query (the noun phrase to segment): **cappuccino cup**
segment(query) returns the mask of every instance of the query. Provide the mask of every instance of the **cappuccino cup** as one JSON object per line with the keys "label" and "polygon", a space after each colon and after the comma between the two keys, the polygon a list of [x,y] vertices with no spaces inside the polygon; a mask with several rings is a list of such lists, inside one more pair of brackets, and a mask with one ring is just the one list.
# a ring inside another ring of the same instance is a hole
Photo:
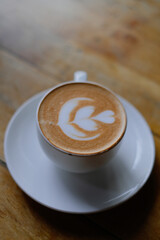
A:
{"label": "cappuccino cup", "polygon": [[60,84],[48,91],[41,100],[37,109],[36,120],[38,139],[42,148],[47,156],[52,160],[57,167],[72,172],[82,173],[92,171],[103,166],[116,155],[121,144],[126,130],[127,120],[125,111],[123,105],[114,93],[108,89],[96,83],[87,80],[87,73],[80,71],[74,73],[74,80]]}

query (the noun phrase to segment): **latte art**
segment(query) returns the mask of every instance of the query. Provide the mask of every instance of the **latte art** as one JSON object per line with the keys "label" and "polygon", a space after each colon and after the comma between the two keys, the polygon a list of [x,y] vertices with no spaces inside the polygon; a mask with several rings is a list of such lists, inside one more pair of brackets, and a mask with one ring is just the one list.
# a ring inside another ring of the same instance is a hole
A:
{"label": "latte art", "polygon": [[43,135],[52,145],[61,150],[73,154],[88,155],[100,153],[107,150],[117,143],[124,134],[126,126],[126,116],[123,107],[117,98],[108,90],[98,85],[90,83],[84,83],[72,82],[59,86],[54,89],[44,98],[39,107],[38,116],[39,126]]}
{"label": "latte art", "polygon": [[[90,98],[86,98],[80,97],[78,98],[74,98],[66,102],[62,107],[59,113],[59,116],[58,125],[67,136],[75,140],[84,141],[86,141],[94,139],[100,136],[100,133],[96,134],[95,135],[90,137],[89,131],[94,131],[98,129],[98,126],[96,121],[102,122],[108,124],[112,124],[115,120],[114,116],[113,118],[114,112],[110,110],[107,110],[103,112],[102,112],[95,116],[92,116],[96,108],[92,105],[88,105],[81,108],[77,111],[75,117],[73,121],[70,121],[70,115],[74,109],[76,107],[77,107],[80,101],[84,101],[95,102]],[[77,125],[81,129],[81,130],[77,129]],[[87,135],[84,130],[88,131]]]}

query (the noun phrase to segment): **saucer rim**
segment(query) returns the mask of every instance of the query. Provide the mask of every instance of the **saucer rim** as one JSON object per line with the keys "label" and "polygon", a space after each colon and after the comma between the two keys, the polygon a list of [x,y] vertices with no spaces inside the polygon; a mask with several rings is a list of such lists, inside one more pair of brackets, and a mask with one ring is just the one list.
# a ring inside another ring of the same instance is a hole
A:
{"label": "saucer rim", "polygon": [[[4,140],[4,155],[5,157],[8,170],[13,179],[23,192],[36,202],[48,208],[65,213],[78,214],[89,214],[96,213],[108,210],[118,206],[127,201],[137,194],[142,188],[145,184],[149,178],[153,169],[155,161],[155,145],[153,136],[150,128],[144,117],[142,115],[132,104],[125,99],[120,96],[117,96],[123,105],[123,101],[127,103],[131,109],[132,108],[136,112],[143,121],[147,130],[148,130],[148,134],[150,139],[151,145],[150,145],[152,156],[152,163],[150,168],[145,176],[143,180],[138,186],[132,193],[128,194],[123,198],[118,201],[120,202],[113,203],[113,205],[99,209],[92,211],[78,211],[66,210],[52,206],[48,205],[37,199],[25,190],[21,185],[12,174],[12,170],[9,164],[9,159],[7,151],[7,142],[10,131],[14,122],[16,118],[26,106],[34,101],[38,98],[42,98],[44,95],[48,90],[46,90],[36,94],[24,102],[15,112],[10,120],[6,129]],[[125,112],[126,110],[124,106]]]}

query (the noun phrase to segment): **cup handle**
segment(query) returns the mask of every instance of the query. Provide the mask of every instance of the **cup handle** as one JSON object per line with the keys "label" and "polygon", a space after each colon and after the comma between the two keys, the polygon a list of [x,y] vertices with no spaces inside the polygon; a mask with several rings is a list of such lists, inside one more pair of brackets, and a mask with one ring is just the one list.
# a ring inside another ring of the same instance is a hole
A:
{"label": "cup handle", "polygon": [[87,80],[87,73],[84,71],[76,71],[74,74],[74,81],[77,82],[86,82]]}

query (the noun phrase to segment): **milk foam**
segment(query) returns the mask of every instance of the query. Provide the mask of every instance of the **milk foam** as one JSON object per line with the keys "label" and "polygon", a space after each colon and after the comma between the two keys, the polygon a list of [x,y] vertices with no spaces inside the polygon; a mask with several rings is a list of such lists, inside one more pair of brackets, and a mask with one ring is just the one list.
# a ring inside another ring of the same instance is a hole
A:
{"label": "milk foam", "polygon": [[[92,140],[100,136],[100,133],[93,135],[95,136],[89,137],[88,134],[84,133],[83,130],[89,131],[94,131],[98,129],[98,128],[97,124],[95,120],[102,122],[106,124],[111,124],[115,121],[114,116],[113,118],[114,112],[110,110],[108,110],[104,111],[97,115],[93,117],[90,116],[95,112],[95,108],[93,105],[85,106],[79,109],[76,113],[74,120],[71,123],[70,119],[70,115],[74,109],[74,108],[78,106],[79,102],[82,101],[87,100],[91,102],[94,102],[94,100],[90,98],[86,98],[80,97],[82,98],[73,98],[68,101],[64,104],[60,110],[58,124],[61,129],[65,135],[66,134],[69,137],[75,140],[83,141],[87,141]],[[76,125],[78,125],[82,130],[83,131],[76,129]],[[74,127],[73,125],[74,122]]]}
{"label": "milk foam", "polygon": [[45,97],[40,106],[38,116],[39,124],[43,134],[51,144],[58,148],[70,153],[81,154],[93,154],[107,150],[113,145],[117,143],[125,131],[126,125],[126,116],[123,107],[117,98],[110,92],[106,89],[94,84],[86,83],[72,83],[60,86],[53,90]]}

